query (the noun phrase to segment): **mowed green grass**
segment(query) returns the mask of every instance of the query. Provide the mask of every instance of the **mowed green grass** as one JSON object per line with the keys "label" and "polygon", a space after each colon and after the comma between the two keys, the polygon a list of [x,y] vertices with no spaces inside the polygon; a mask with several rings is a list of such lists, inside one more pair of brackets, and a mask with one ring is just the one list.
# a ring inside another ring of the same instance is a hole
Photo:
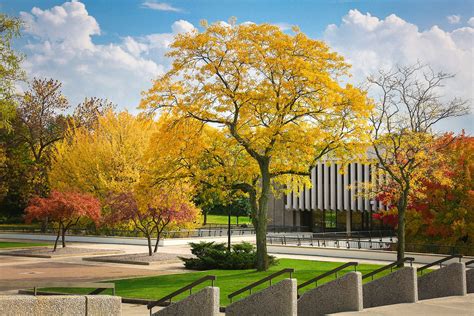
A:
{"label": "mowed green grass", "polygon": [[[254,270],[212,270],[179,274],[157,276],[109,281],[115,283],[116,287],[116,295],[129,298],[138,298],[156,300],[169,294],[181,288],[206,275],[215,275],[217,279],[214,285],[220,287],[220,302],[221,306],[225,306],[229,304],[228,294],[248,285],[268,275],[285,268],[294,268],[295,272],[293,276],[299,284],[337,267],[343,264],[338,262],[325,262],[304,260],[288,259],[280,259],[278,265],[271,267],[267,272],[257,272]],[[363,264],[358,266],[357,270],[365,274],[381,266],[379,265],[373,265]],[[48,289],[52,291],[63,292],[86,293],[91,290],[79,289]],[[210,285],[210,280],[193,289],[193,293],[206,286]],[[269,286],[268,282],[252,290],[253,293]],[[273,284],[285,278],[288,278],[288,273],[273,280]],[[250,293],[246,292],[234,297],[234,301],[246,296]],[[334,279],[333,275],[322,280],[318,285]],[[190,293],[187,292],[175,298],[174,301],[184,298]],[[298,293],[300,294],[314,287],[314,285],[310,285]],[[339,276],[346,272],[353,271],[353,267],[339,272]],[[378,276],[387,274],[391,271],[388,270]]]}
{"label": "mowed green grass", "polygon": [[[212,224],[227,225],[228,223],[228,216],[224,215],[207,215],[207,224]],[[239,225],[244,224],[251,224],[251,221],[248,216],[239,216]],[[237,219],[235,216],[231,216],[231,224],[233,225],[237,224]],[[204,219],[203,215],[200,222],[203,223]]]}
{"label": "mowed green grass", "polygon": [[27,242],[8,242],[0,241],[0,249],[7,248],[17,248],[32,247],[43,246],[47,246],[50,244],[45,243]]}

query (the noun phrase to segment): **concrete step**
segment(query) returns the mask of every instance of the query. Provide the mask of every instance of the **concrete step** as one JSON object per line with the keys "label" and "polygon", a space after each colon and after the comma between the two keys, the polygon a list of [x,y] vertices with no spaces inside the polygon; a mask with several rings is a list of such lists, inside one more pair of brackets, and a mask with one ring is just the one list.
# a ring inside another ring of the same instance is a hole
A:
{"label": "concrete step", "polygon": [[362,312],[346,312],[334,314],[339,316],[360,315],[396,316],[400,315],[407,316],[417,316],[421,315],[438,316],[446,316],[453,315],[460,316],[467,315],[471,316],[474,315],[474,294],[469,294],[465,296],[453,296],[419,301],[416,303],[409,303],[390,305],[364,309]]}

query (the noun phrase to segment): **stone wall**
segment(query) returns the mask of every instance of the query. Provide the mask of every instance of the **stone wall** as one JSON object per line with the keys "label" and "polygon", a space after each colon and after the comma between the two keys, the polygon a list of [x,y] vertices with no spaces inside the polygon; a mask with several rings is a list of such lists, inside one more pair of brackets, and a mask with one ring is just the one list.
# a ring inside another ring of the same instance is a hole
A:
{"label": "stone wall", "polygon": [[466,277],[467,293],[474,293],[474,268],[470,269],[466,269]]}
{"label": "stone wall", "polygon": [[367,308],[385,305],[404,303],[414,303],[418,301],[417,281],[416,268],[412,267],[404,267],[388,275],[367,283],[363,285],[363,307]]}
{"label": "stone wall", "polygon": [[219,294],[220,292],[218,287],[206,287],[200,291],[187,297],[182,300],[175,303],[153,314],[153,315],[158,316],[173,316],[177,315],[184,316],[215,316],[219,315],[219,303],[220,305]]}
{"label": "stone wall", "polygon": [[259,292],[253,294],[233,303],[226,307],[226,315],[235,316],[239,316],[243,315],[248,316],[254,315],[263,316],[297,316],[297,283],[295,279],[285,279],[280,282],[273,285]]}
{"label": "stone wall", "polygon": [[53,315],[84,316],[100,316],[111,315],[109,316],[121,315],[121,298],[116,296],[101,295],[95,296],[39,296],[17,295],[5,295],[0,297],[0,315],[4,316],[23,315],[31,315],[40,316]]}
{"label": "stone wall", "polygon": [[427,299],[449,296],[466,295],[466,274],[465,263],[452,263],[445,267],[428,273],[418,278],[418,296],[420,300]]}
{"label": "stone wall", "polygon": [[341,312],[352,311],[361,311],[363,308],[362,283],[362,277],[360,272],[350,272],[341,277],[310,290],[304,293],[298,300],[298,316],[310,316],[323,315]]}

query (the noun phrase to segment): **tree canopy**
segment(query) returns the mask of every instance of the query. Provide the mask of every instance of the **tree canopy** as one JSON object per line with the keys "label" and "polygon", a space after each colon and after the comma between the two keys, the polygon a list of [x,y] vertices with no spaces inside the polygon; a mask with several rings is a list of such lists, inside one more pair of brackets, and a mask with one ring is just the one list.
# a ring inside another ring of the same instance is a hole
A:
{"label": "tree canopy", "polygon": [[55,242],[53,251],[56,250],[60,235],[62,235],[62,246],[66,248],[65,237],[65,233],[82,219],[86,218],[93,221],[94,223],[99,224],[101,217],[101,206],[99,201],[93,195],[75,192],[62,192],[53,190],[48,197],[42,197],[36,196],[31,199],[28,206],[25,210],[25,219],[28,224],[33,220],[42,220],[46,218],[57,226],[57,237]]}
{"label": "tree canopy", "polygon": [[311,39],[297,29],[293,36],[282,32],[278,27],[267,24],[254,24],[226,25],[218,23],[206,26],[203,32],[191,32],[177,36],[168,55],[173,61],[172,69],[155,81],[153,87],[145,93],[141,105],[142,109],[171,113],[176,117],[194,120],[207,125],[215,124],[223,135],[222,139],[233,143],[247,155],[250,163],[245,181],[233,183],[234,188],[249,194],[252,202],[257,238],[258,270],[268,269],[265,238],[267,222],[266,210],[271,187],[276,190],[289,183],[292,178],[307,181],[311,169],[319,158],[330,153],[350,152],[355,149],[351,140],[364,140],[366,136],[367,121],[371,108],[363,92],[349,84],[341,85],[342,76],[347,75],[348,65],[341,56],[331,50],[324,42]]}

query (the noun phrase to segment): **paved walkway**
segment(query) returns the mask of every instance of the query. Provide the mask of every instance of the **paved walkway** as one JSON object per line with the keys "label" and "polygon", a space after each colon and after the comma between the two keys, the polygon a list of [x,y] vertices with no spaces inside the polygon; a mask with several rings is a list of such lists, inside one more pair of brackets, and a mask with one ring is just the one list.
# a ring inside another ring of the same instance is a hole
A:
{"label": "paved walkway", "polygon": [[[147,239],[142,237],[127,237],[105,236],[91,236],[67,235],[65,239],[69,242],[104,244],[133,245],[140,245],[147,246]],[[21,239],[28,240],[53,241],[57,238],[54,234],[19,233],[17,232],[0,232],[0,240],[4,239],[7,240],[17,240]],[[222,236],[209,236],[186,238],[180,238],[164,239],[160,241],[160,245],[169,246],[186,245],[190,242],[205,241],[210,241],[227,242],[227,234]],[[232,242],[248,241],[250,242],[255,241],[255,235],[248,234],[242,235],[235,234],[237,235],[232,235]]]}
{"label": "paved walkway", "polygon": [[455,315],[460,316],[465,315],[474,316],[474,294],[469,294],[466,296],[457,296],[440,298],[420,301],[413,304],[402,304],[390,305],[366,309],[360,312],[350,312],[333,314],[339,316],[371,315],[384,316],[396,316],[400,315],[407,316],[417,316],[421,315],[434,316],[444,316]]}
{"label": "paved walkway", "polygon": [[[190,270],[185,270],[181,262],[148,265],[149,266],[83,261],[81,256],[53,258],[35,258],[4,256],[0,256],[0,291],[7,291],[11,289],[8,282],[13,280],[30,281],[99,281],[165,274],[186,273]],[[97,249],[106,249],[121,250],[127,253],[141,253],[146,252],[146,247],[133,245],[103,244],[91,244],[69,243],[70,247]],[[159,251],[181,255],[191,253],[188,246],[161,247]],[[3,253],[9,249],[2,249]]]}

